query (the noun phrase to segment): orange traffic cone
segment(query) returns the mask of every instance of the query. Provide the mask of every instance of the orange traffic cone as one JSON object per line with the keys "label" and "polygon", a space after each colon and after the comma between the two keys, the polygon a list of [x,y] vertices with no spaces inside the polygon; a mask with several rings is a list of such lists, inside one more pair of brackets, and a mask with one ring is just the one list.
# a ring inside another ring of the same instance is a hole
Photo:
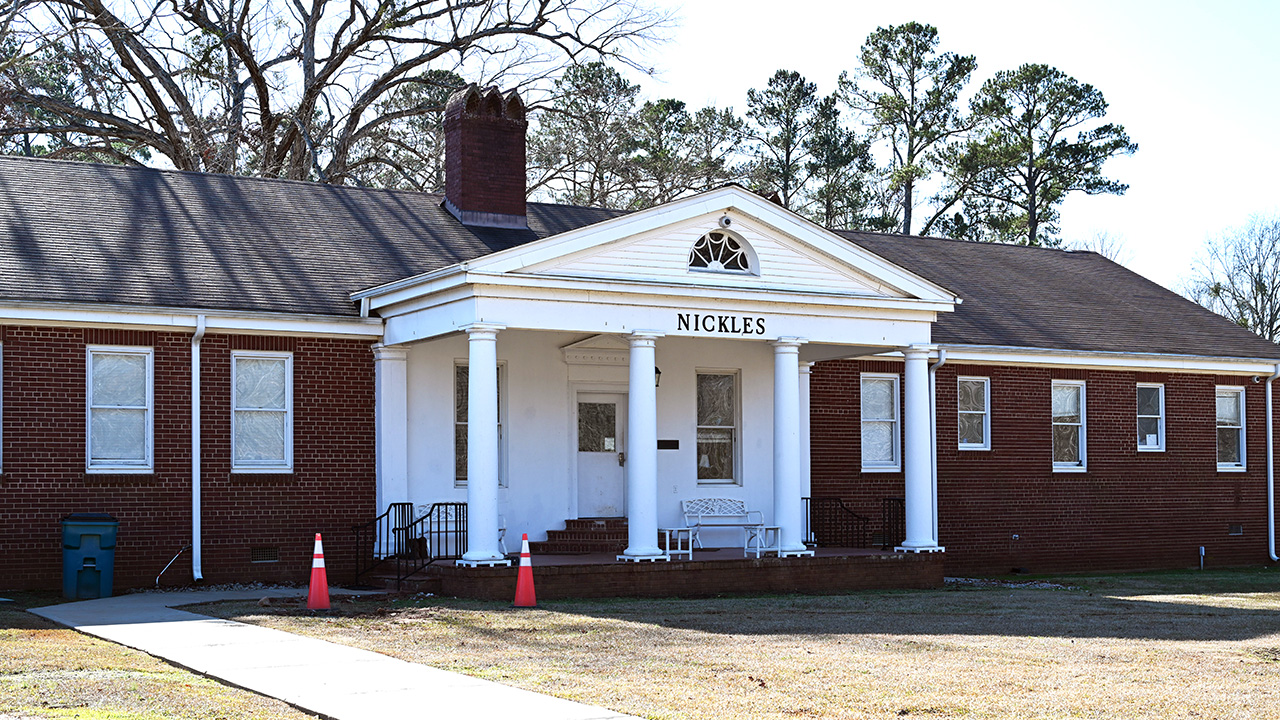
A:
{"label": "orange traffic cone", "polygon": [[325,609],[330,609],[330,603],[325,564],[320,533],[316,533],[313,555],[313,560],[307,604],[307,608],[312,610]]}
{"label": "orange traffic cone", "polygon": [[529,545],[527,533],[523,534],[517,585],[513,606],[521,608],[528,607],[536,607],[536,602]]}

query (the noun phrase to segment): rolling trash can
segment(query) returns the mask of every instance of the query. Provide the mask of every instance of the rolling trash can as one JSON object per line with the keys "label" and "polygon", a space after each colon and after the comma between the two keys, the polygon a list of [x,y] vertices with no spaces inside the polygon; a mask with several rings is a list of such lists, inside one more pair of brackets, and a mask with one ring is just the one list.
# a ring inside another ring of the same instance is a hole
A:
{"label": "rolling trash can", "polygon": [[110,597],[112,592],[115,550],[118,522],[115,518],[107,514],[95,513],[72,513],[62,520],[63,562],[63,597],[70,599],[90,599]]}

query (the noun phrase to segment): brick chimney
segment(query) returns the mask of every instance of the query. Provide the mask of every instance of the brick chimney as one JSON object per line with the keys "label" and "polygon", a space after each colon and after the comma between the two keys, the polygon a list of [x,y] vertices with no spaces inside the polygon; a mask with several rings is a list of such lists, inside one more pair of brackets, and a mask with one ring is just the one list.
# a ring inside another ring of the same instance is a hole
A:
{"label": "brick chimney", "polygon": [[515,90],[503,94],[495,87],[481,89],[473,84],[454,93],[447,102],[444,121],[446,159],[445,208],[464,224],[483,227],[526,228],[526,135],[527,123],[524,105]]}

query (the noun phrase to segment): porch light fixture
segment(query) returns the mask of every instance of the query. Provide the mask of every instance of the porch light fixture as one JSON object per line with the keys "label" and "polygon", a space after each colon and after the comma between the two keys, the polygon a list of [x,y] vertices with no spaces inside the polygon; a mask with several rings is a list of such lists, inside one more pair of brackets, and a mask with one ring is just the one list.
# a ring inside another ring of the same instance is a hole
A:
{"label": "porch light fixture", "polygon": [[662,373],[661,369],[655,366],[655,387],[660,387],[660,381]]}

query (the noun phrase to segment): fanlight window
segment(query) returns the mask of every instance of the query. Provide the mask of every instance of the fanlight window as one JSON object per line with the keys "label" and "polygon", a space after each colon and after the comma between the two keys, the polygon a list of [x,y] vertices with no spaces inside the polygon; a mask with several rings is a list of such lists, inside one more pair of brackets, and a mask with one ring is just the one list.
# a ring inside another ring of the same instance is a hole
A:
{"label": "fanlight window", "polygon": [[750,258],[747,248],[740,242],[725,232],[713,231],[700,238],[692,248],[688,266],[693,269],[723,272],[752,273]]}

